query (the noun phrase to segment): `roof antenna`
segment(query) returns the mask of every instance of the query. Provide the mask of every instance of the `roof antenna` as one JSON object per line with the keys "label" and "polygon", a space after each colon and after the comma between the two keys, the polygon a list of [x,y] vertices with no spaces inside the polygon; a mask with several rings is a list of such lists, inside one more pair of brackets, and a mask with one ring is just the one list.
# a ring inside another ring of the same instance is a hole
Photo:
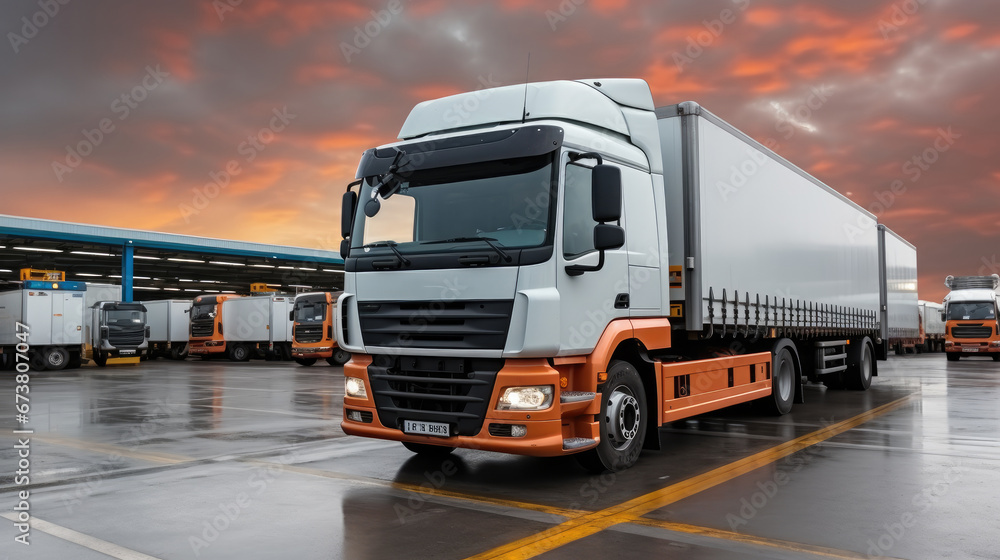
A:
{"label": "roof antenna", "polygon": [[526,108],[526,99],[527,95],[528,83],[530,68],[530,52],[529,50],[527,61],[526,71],[526,75],[524,87],[524,95],[522,113],[522,124],[524,124],[528,115]]}

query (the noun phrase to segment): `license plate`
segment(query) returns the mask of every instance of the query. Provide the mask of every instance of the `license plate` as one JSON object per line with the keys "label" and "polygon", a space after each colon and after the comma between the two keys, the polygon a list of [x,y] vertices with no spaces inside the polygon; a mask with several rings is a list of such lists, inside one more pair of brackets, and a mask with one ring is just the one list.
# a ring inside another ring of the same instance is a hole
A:
{"label": "license plate", "polygon": [[135,353],[135,351],[131,350],[121,350],[120,353],[122,355],[130,355]]}
{"label": "license plate", "polygon": [[428,422],[404,420],[403,430],[405,433],[435,436],[442,437],[450,437],[449,425],[445,423]]}
{"label": "license plate", "polygon": [[962,351],[965,352],[979,352],[979,348],[975,347],[963,347]]}

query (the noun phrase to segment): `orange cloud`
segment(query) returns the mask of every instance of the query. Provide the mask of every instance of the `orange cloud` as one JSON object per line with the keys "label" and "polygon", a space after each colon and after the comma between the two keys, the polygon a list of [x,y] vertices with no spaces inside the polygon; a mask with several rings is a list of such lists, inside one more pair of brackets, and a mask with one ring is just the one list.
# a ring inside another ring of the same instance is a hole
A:
{"label": "orange cloud", "polygon": [[751,7],[746,13],[746,21],[751,24],[758,26],[771,27],[775,25],[783,19],[783,13],[776,9],[768,7]]}
{"label": "orange cloud", "polygon": [[952,40],[964,38],[970,35],[980,28],[977,24],[962,24],[950,27],[944,31],[943,36],[944,38]]}

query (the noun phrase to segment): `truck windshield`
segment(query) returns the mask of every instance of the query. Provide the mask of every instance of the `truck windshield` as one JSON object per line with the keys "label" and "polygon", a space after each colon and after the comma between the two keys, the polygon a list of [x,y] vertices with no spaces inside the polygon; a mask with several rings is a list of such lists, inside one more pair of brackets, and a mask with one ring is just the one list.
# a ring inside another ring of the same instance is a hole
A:
{"label": "truck windshield", "polygon": [[215,318],[215,303],[207,304],[193,305],[191,309],[191,320],[206,319]]}
{"label": "truck windshield", "polygon": [[134,310],[107,310],[107,324],[112,325],[124,326],[133,325],[141,325],[145,323],[145,312]]}
{"label": "truck windshield", "polygon": [[301,323],[320,323],[325,320],[327,303],[323,302],[300,301],[295,303],[294,312],[294,321]]}
{"label": "truck windshield", "polygon": [[954,303],[948,304],[948,320],[991,320],[996,318],[995,311],[995,307],[993,302],[970,302]]}
{"label": "truck windshield", "polygon": [[[381,210],[373,217],[367,217],[363,211],[358,211],[351,239],[357,257],[374,252],[382,254],[392,251],[384,242],[395,242],[394,248],[402,253],[413,253],[469,250],[469,244],[487,251],[495,250],[479,239],[488,238],[497,246],[504,248],[524,248],[535,247],[552,242],[551,227],[554,185],[552,155],[546,155],[410,172],[401,169],[399,190],[381,202]],[[361,206],[371,199],[373,187],[377,180],[369,177],[360,193]]]}

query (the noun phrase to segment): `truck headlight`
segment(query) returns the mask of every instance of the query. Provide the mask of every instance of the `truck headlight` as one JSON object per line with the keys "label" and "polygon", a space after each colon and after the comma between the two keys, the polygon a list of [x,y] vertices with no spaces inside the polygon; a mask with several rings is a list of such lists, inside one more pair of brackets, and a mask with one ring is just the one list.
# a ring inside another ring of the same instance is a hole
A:
{"label": "truck headlight", "polygon": [[367,394],[363,380],[355,377],[345,377],[345,392],[347,396],[358,398],[367,398]]}
{"label": "truck headlight", "polygon": [[555,388],[551,385],[539,386],[511,387],[505,389],[498,402],[497,406],[497,410],[542,410],[547,408],[551,405]]}

